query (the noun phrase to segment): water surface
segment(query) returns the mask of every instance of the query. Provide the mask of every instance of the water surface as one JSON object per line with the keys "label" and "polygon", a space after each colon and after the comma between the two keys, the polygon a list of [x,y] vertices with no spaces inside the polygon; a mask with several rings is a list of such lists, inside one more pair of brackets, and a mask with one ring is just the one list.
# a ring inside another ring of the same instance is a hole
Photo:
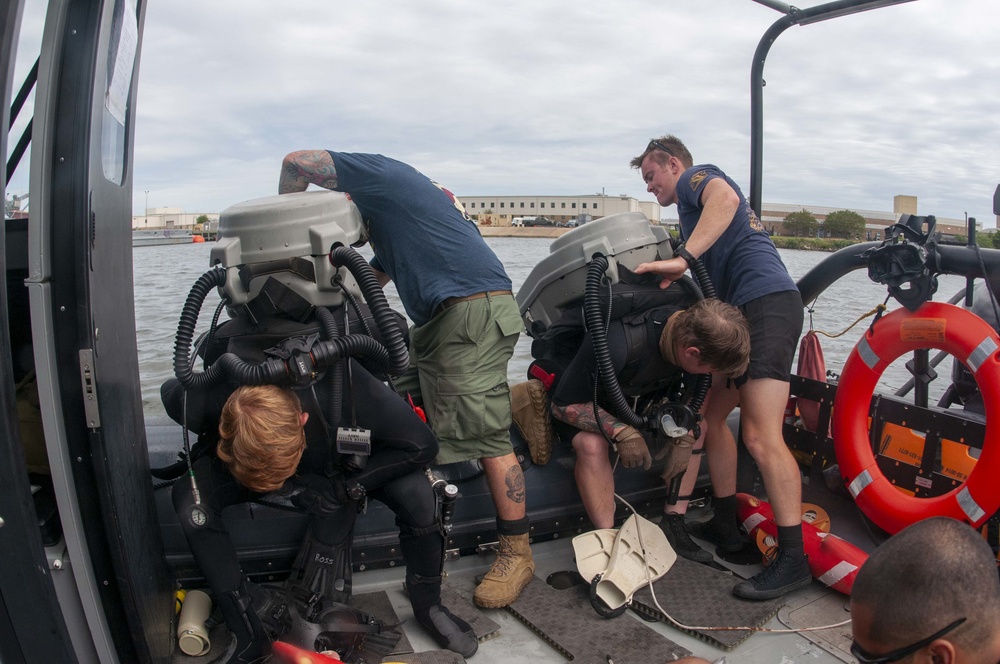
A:
{"label": "water surface", "polygon": [[[133,249],[137,336],[144,411],[147,416],[164,414],[159,398],[159,385],[172,375],[173,343],[180,311],[192,285],[208,268],[212,243],[142,247]],[[837,282],[822,295],[807,314],[805,326],[830,334],[840,334],[858,318],[886,299],[886,288],[868,281],[866,270],[858,270]],[[545,238],[487,238],[487,242],[504,263],[516,293],[535,265],[548,254],[551,239]],[[838,371],[871,320],[870,317],[834,340],[821,335],[821,342],[828,368]],[[830,254],[801,250],[779,250],[793,278],[798,279]],[[523,381],[530,361],[530,338],[522,333],[509,366],[508,376],[513,383]],[[880,386],[886,391],[895,390],[910,377],[903,365],[909,357],[903,357],[884,373]],[[957,277],[942,277],[936,300],[946,300],[964,286],[964,280]],[[206,330],[219,299],[214,289],[208,296],[199,318],[198,331]],[[386,290],[390,305],[403,312],[392,285]],[[950,359],[939,366],[939,372],[945,380],[951,369]],[[939,394],[945,381],[940,379],[932,395]],[[894,300],[887,303],[891,310],[899,307]],[[362,253],[370,257],[368,248],[362,248]]]}

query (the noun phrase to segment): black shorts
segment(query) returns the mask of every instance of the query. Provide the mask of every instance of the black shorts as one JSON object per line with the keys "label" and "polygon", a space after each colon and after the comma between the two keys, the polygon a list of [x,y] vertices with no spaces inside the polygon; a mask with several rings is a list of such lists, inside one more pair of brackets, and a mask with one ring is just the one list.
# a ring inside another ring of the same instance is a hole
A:
{"label": "black shorts", "polygon": [[798,290],[772,293],[750,301],[739,307],[749,322],[751,337],[750,365],[747,372],[734,381],[738,388],[751,379],[771,378],[787,382],[790,378],[792,363],[803,327],[803,304]]}

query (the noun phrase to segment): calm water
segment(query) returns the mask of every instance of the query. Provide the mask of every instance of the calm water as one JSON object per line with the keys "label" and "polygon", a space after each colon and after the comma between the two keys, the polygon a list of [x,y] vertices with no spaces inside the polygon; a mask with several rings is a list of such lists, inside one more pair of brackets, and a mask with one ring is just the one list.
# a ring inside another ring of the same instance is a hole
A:
{"label": "calm water", "polygon": [[[212,243],[135,248],[133,252],[137,334],[144,409],[147,416],[164,414],[159,398],[159,385],[172,375],[173,342],[180,311],[192,285],[208,268]],[[842,279],[823,294],[816,303],[812,315],[813,328],[836,335],[885,299],[885,288],[869,281],[864,270],[859,270]],[[534,238],[487,238],[488,243],[503,262],[517,292],[535,264],[548,254],[550,239]],[[828,368],[838,371],[871,319],[867,320],[837,339],[820,338]],[[781,250],[781,255],[794,279],[800,278],[829,254],[809,251]],[[515,382],[523,381],[530,359],[530,338],[522,334],[509,367],[509,378]],[[902,364],[909,358],[904,357],[888,369],[881,380],[885,390],[891,391],[903,384],[909,376]],[[943,277],[935,300],[945,301],[965,285],[958,277]],[[214,290],[207,299],[199,319],[199,332],[207,328],[219,299]],[[388,302],[398,310],[403,310],[391,285],[387,290]],[[950,360],[939,366],[939,372],[945,380],[950,373]],[[899,306],[893,301],[888,304],[892,310]],[[939,380],[938,394],[945,385]],[[810,325],[807,313],[806,330]]]}

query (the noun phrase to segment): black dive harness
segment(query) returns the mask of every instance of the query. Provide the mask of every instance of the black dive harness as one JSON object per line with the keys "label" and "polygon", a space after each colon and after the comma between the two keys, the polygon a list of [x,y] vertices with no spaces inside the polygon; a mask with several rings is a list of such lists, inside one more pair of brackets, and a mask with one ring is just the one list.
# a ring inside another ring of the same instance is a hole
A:
{"label": "black dive harness", "polygon": [[[607,342],[607,327],[616,310],[639,311],[650,303],[649,299],[659,290],[658,282],[645,288],[645,296],[614,296],[608,272],[610,264],[606,256],[596,255],[588,268],[584,300],[585,323],[593,342],[599,382],[603,388],[608,409],[623,422],[640,430],[676,438],[680,429],[691,432],[697,438],[700,434],[700,410],[711,383],[711,375],[698,376],[686,401],[669,401],[659,404],[653,413],[643,416],[638,415],[629,404],[613,365]],[[686,275],[680,281],[682,292],[695,301],[706,297],[704,287],[700,288]],[[657,322],[654,316],[643,322],[651,328],[631,335],[637,343],[640,336],[649,349],[648,334],[657,328]],[[631,275],[620,264],[617,268],[620,275]],[[607,292],[606,305],[602,301],[602,290]],[[597,408],[597,392],[595,384],[594,408]],[[667,321],[665,316],[659,328]],[[658,348],[658,344],[652,344],[651,348]]]}

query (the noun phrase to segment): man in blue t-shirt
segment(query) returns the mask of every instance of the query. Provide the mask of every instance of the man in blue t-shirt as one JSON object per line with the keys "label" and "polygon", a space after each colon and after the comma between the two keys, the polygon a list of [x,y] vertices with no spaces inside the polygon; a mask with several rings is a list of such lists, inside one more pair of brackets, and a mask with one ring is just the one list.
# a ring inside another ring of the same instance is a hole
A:
{"label": "man in blue t-shirt", "polygon": [[662,276],[661,288],[680,278],[696,259],[701,260],[720,298],[740,309],[749,321],[751,333],[750,365],[746,374],[732,382],[718,376],[713,382],[706,413],[706,448],[713,487],[715,515],[707,524],[688,524],[693,535],[716,543],[724,551],[737,551],[743,546],[736,509],[736,442],[726,423],[728,414],[739,404],[743,442],[760,469],[778,528],[780,555],[761,572],[734,587],[734,593],[747,599],[771,599],[809,584],[812,575],[803,548],[801,521],[801,479],[796,462],[784,442],[782,432],[784,408],[788,400],[791,365],[803,323],[803,306],[799,293],[768,234],[733,180],[714,165],[694,165],[690,152],[678,138],[668,135],[651,141],[641,155],[632,160],[631,167],[639,169],[647,188],[662,206],[677,204],[682,242],[671,259],[642,264],[635,271]]}
{"label": "man in blue t-shirt", "polygon": [[533,576],[534,566],[528,540],[524,478],[510,441],[511,407],[506,368],[523,325],[508,274],[454,194],[406,164],[381,155],[344,153],[321,150],[306,150],[289,153],[282,162],[278,193],[302,192],[311,184],[348,194],[362,216],[374,254],[371,264],[382,286],[392,280],[413,326],[410,336],[411,370],[400,380],[419,393],[440,447],[437,464],[480,459],[497,512],[499,551],[495,562],[475,591],[477,605],[496,609],[512,603]]}

